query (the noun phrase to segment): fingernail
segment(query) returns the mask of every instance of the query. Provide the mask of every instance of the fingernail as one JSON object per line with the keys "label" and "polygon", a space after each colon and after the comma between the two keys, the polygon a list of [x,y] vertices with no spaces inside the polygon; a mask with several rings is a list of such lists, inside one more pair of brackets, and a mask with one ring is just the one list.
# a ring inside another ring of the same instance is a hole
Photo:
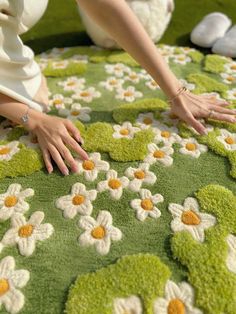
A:
{"label": "fingernail", "polygon": [[68,176],[66,175],[69,175],[69,171],[68,170],[64,170],[63,174],[64,172],[64,175]]}

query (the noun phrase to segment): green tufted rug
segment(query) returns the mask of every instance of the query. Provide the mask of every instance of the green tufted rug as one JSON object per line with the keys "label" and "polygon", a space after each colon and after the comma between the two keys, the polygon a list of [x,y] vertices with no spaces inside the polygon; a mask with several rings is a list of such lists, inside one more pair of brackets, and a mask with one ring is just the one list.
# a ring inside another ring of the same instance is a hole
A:
{"label": "green tufted rug", "polygon": [[[78,172],[64,177],[54,164],[54,172],[48,175],[36,140],[20,126],[14,126],[6,119],[1,118],[0,143],[0,295],[1,313],[48,314],[66,313],[71,314],[151,313],[160,314],[236,314],[236,126],[212,120],[206,121],[208,134],[201,137],[175,117],[170,117],[165,95],[146,72],[126,52],[106,50],[93,46],[72,48],[54,49],[36,57],[47,79],[50,90],[50,114],[65,117],[72,120],[79,129],[85,141],[84,148],[89,152],[90,160],[83,163],[73,151],[78,164]],[[234,60],[215,55],[205,56],[196,50],[185,47],[157,45],[173,71],[192,92],[199,94],[212,93],[212,97],[228,99],[233,108],[236,103],[236,64]]]}

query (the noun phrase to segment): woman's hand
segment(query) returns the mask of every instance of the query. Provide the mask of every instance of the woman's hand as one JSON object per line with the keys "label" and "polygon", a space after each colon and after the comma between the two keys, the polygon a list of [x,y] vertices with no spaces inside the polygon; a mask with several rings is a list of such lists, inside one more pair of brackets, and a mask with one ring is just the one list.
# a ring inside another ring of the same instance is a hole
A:
{"label": "woman's hand", "polygon": [[66,175],[69,174],[68,169],[63,160],[67,161],[74,172],[77,171],[77,165],[70,151],[66,146],[67,144],[83,158],[81,159],[88,159],[88,155],[81,147],[78,142],[82,144],[83,140],[82,139],[79,131],[76,127],[70,120],[58,117],[40,113],[33,113],[41,116],[37,119],[32,119],[33,123],[27,128],[30,132],[37,136],[37,139],[42,152],[46,167],[49,173],[53,171],[51,160],[51,156],[57,164],[62,173]]}
{"label": "woman's hand", "polygon": [[177,97],[172,101],[171,109],[171,113],[177,116],[195,129],[200,135],[206,134],[206,130],[202,123],[196,119],[203,118],[210,118],[224,121],[233,123],[236,122],[236,110],[231,110],[224,107],[228,105],[228,102],[223,100],[219,100],[214,97],[210,95],[197,95],[188,91],[183,93]]}

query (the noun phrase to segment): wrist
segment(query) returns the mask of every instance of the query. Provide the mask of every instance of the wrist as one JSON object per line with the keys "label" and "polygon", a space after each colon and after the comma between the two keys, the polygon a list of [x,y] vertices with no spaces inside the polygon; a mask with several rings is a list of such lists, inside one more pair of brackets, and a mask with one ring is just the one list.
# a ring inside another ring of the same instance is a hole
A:
{"label": "wrist", "polygon": [[23,127],[29,131],[34,131],[35,129],[38,125],[40,121],[44,118],[45,114],[46,113],[40,112],[32,108],[29,108],[28,113],[28,121],[26,123],[22,122]]}

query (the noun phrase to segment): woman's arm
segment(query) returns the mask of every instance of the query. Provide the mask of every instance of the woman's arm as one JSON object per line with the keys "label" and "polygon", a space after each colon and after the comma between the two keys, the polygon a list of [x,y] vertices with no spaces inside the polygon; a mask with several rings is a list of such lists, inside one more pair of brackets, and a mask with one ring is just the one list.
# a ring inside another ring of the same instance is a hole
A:
{"label": "woman's arm", "polygon": [[[148,72],[166,94],[168,98],[172,98],[177,92],[181,85],[159,52],[157,48],[143,27],[139,20],[128,5],[125,0],[76,0],[81,8],[85,10],[88,15],[102,28],[125,50]],[[213,100],[208,97],[195,95],[190,93],[184,93],[177,97],[172,103],[172,112],[176,114],[182,119],[196,129],[199,133],[204,134],[206,131],[204,127],[196,118],[207,117],[210,111],[213,110],[212,118],[223,120],[231,122],[236,122],[234,117],[235,111],[223,108],[228,103],[216,100]]]}

